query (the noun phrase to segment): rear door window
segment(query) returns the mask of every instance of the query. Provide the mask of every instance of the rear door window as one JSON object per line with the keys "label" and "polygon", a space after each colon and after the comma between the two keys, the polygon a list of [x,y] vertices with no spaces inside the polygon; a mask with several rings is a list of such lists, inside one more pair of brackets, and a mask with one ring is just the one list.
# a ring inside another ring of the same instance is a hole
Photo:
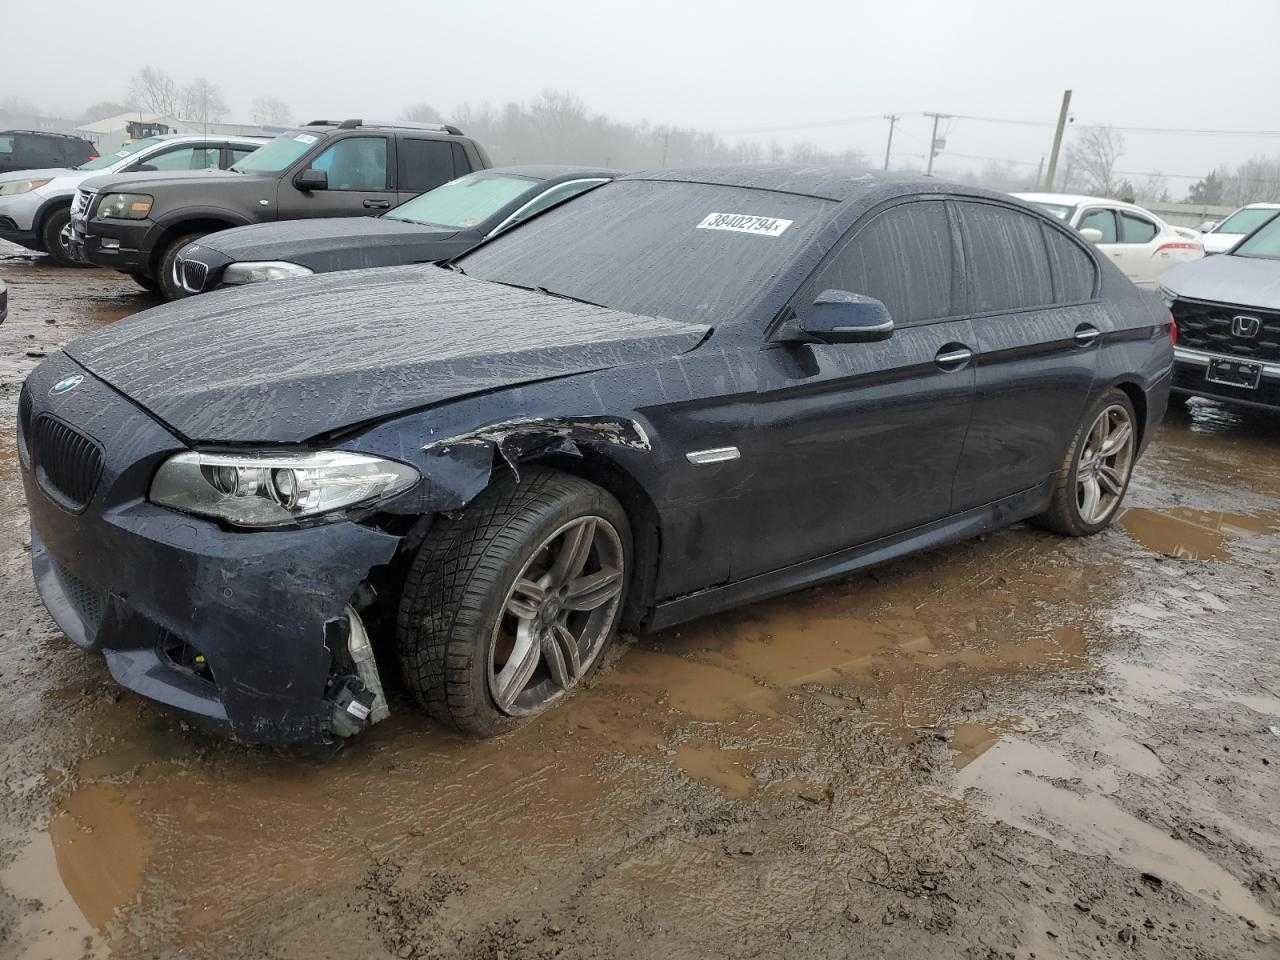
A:
{"label": "rear door window", "polygon": [[402,138],[398,145],[398,161],[399,173],[398,188],[401,192],[420,193],[430,190],[455,178],[460,171],[455,171],[453,144],[447,141],[412,138]]}
{"label": "rear door window", "polygon": [[1082,217],[1078,225],[1078,229],[1090,228],[1100,230],[1102,237],[1099,243],[1118,243],[1118,233],[1114,212],[1107,208],[1095,208],[1086,212]]}
{"label": "rear door window", "polygon": [[1126,211],[1121,211],[1119,215],[1121,222],[1121,243],[1142,244],[1151,242],[1156,236],[1158,232],[1158,227],[1148,219]]}
{"label": "rear door window", "polygon": [[943,201],[921,201],[901,204],[879,214],[864,225],[859,225],[806,284],[801,300],[810,299],[831,288],[876,298],[885,304],[897,326],[917,325],[956,314],[952,296],[954,261],[952,234],[946,208]]}
{"label": "rear door window", "polygon": [[139,164],[138,169],[164,171],[217,169],[220,152],[219,147],[209,146],[185,146],[147,158]]}
{"label": "rear door window", "polygon": [[1034,308],[1051,304],[1054,299],[1048,252],[1039,219],[1021,211],[993,204],[959,201],[956,205],[964,234],[973,312],[978,313]]}

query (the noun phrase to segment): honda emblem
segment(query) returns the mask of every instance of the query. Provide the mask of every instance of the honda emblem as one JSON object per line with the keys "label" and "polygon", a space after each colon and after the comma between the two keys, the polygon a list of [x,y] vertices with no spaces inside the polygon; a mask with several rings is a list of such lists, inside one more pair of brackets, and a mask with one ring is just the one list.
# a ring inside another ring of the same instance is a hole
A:
{"label": "honda emblem", "polygon": [[1254,338],[1258,336],[1262,327],[1261,319],[1246,315],[1237,315],[1232,318],[1231,325],[1231,331],[1234,336],[1245,338]]}

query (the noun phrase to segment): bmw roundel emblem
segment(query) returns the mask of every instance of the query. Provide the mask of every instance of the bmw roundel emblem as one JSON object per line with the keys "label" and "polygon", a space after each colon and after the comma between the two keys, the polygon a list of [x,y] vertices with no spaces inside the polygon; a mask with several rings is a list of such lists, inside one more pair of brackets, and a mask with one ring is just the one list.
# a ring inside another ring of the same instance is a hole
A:
{"label": "bmw roundel emblem", "polygon": [[84,380],[84,375],[74,375],[63,379],[54,384],[50,390],[50,395],[59,395],[67,393],[79,386]]}

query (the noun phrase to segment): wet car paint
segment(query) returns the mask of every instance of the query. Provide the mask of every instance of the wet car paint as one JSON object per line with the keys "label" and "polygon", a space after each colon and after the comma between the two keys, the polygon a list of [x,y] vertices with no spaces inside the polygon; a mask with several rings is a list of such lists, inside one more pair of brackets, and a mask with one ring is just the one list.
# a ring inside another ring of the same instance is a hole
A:
{"label": "wet car paint", "polygon": [[[1280,546],[1280,421],[1205,403],[1165,421],[1134,479],[1135,542],[1129,517],[1083,546],[1020,527],[624,645],[617,659],[567,709],[505,739],[479,744],[446,735],[405,705],[335,761],[320,765],[205,738],[117,690],[101,661],[79,655],[41,609],[27,576],[26,516],[10,429],[0,430],[0,517],[13,535],[0,541],[7,624],[0,632],[0,718],[9,791],[1,809],[0,896],[11,946],[36,955],[356,955],[530,956],[558,951],[633,958],[734,955],[746,939],[765,956],[985,956],[992,944],[1011,953],[1270,958],[1277,943],[1274,771],[1280,760],[1280,661],[1259,638],[1274,622],[1274,558]],[[12,424],[18,382],[38,361],[25,355],[155,302],[105,270],[67,273],[25,258],[0,261],[0,274],[21,294],[4,329],[0,422]],[[1163,840],[1135,831],[1135,818],[1162,828]]]}

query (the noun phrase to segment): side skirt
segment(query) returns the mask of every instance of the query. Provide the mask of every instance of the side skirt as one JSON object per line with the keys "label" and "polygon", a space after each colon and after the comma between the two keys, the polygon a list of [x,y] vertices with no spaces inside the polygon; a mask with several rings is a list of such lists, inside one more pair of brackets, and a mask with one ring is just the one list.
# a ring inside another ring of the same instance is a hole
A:
{"label": "side skirt", "polygon": [[986,505],[887,537],[832,554],[788,566],[775,571],[657,604],[648,625],[650,632],[746,603],[780,595],[843,576],[920,551],[975,537],[1042,513],[1049,503],[1054,477],[1046,482]]}

